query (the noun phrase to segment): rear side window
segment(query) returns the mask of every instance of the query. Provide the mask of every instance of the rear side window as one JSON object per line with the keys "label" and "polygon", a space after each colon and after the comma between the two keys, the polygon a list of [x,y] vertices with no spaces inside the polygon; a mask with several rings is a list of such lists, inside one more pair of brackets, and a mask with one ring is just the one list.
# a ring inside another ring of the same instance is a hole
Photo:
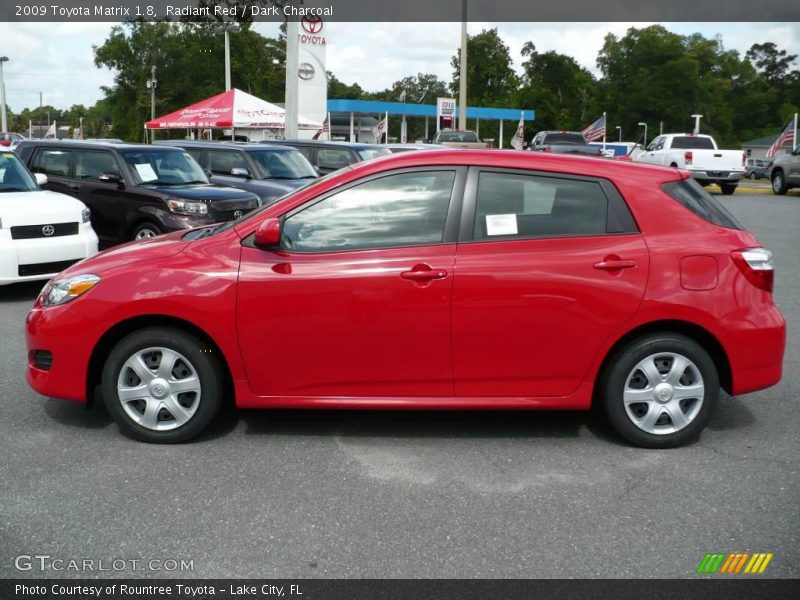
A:
{"label": "rear side window", "polygon": [[349,151],[345,150],[324,148],[318,151],[317,160],[317,165],[321,168],[337,170],[350,165],[353,161]]}
{"label": "rear side window", "polygon": [[711,138],[690,136],[677,136],[672,139],[671,149],[715,149]]}
{"label": "rear side window", "polygon": [[726,208],[706,191],[694,179],[687,179],[679,181],[663,184],[662,189],[671,197],[698,216],[710,223],[723,227],[740,230],[744,228]]}
{"label": "rear side window", "polygon": [[96,182],[103,173],[120,173],[114,156],[110,152],[94,151],[77,151],[75,158],[75,177],[82,179],[95,180]]}
{"label": "rear side window", "polygon": [[550,134],[547,134],[543,143],[550,144],[582,145],[587,144],[582,134],[575,133],[554,133]]}
{"label": "rear side window", "polygon": [[474,226],[474,240],[563,236],[600,235],[607,234],[608,200],[600,186],[597,182],[505,173],[483,172],[480,176],[478,185],[476,218]]}
{"label": "rear side window", "polygon": [[55,149],[42,149],[36,153],[31,162],[30,168],[33,173],[42,173],[53,176],[68,176],[71,152],[67,150]]}

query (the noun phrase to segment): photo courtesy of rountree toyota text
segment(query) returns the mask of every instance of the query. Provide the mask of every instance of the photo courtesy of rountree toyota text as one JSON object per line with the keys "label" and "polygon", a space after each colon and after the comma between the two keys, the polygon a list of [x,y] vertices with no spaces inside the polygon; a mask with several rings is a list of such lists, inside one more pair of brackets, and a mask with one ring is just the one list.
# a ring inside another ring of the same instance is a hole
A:
{"label": "photo courtesy of rountree toyota text", "polygon": [[375,600],[586,600],[789,600],[800,590],[800,137],[800,4],[783,0],[673,0],[667,4],[630,0],[403,0],[9,0],[0,9],[0,600]]}

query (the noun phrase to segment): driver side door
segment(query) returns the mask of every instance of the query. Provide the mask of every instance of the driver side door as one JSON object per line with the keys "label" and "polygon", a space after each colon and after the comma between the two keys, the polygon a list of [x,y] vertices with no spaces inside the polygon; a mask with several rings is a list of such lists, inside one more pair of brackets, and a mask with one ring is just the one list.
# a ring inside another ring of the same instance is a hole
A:
{"label": "driver side door", "polygon": [[282,245],[274,250],[258,249],[246,240],[243,245],[238,288],[237,322],[239,342],[252,391],[259,396],[282,396],[288,404],[301,399],[332,397],[353,399],[355,404],[369,398],[448,397],[453,395],[450,315],[460,199],[466,174],[464,168],[444,167],[376,175],[307,203],[282,217]]}

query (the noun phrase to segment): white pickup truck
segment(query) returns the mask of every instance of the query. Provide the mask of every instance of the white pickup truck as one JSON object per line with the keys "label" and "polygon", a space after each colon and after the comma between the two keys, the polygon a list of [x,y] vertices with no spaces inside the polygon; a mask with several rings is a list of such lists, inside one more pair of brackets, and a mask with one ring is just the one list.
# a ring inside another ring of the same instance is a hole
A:
{"label": "white pickup truck", "polygon": [[720,150],[712,136],[697,134],[663,134],[653,139],[646,149],[632,160],[639,162],[668,166],[688,170],[701,185],[718,184],[723,194],[733,194],[740,179],[744,176],[746,155],[740,150]]}

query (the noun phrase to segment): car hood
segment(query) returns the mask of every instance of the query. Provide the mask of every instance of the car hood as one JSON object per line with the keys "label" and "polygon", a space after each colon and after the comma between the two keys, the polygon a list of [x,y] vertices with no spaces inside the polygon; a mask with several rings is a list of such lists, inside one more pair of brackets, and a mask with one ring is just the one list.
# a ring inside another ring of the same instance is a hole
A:
{"label": "car hood", "polygon": [[10,192],[0,193],[0,219],[5,227],[81,221],[81,215],[85,205],[74,197],[50,191],[28,191],[24,192]]}
{"label": "car hood", "polygon": [[249,199],[253,199],[254,195],[252,193],[236,188],[225,186],[220,186],[211,184],[205,185],[198,185],[161,185],[145,186],[151,189],[153,189],[165,195],[193,200],[205,200],[214,201],[218,200]]}
{"label": "car hood", "polygon": [[104,251],[94,256],[81,261],[61,273],[57,278],[62,279],[74,275],[90,273],[102,276],[113,271],[130,269],[144,262],[171,256],[183,251],[189,243],[182,238],[187,231],[183,230],[152,238],[129,242]]}

